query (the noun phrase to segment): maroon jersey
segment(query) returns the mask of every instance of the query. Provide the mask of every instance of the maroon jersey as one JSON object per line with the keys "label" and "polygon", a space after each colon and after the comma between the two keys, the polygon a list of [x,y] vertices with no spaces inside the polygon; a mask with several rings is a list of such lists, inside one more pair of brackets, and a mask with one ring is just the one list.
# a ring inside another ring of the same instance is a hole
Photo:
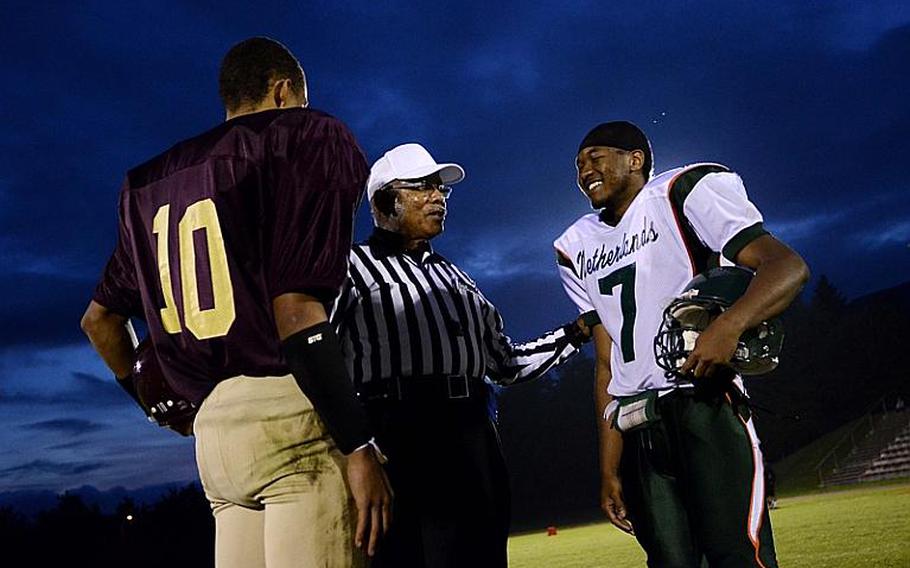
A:
{"label": "maroon jersey", "polygon": [[369,173],[365,159],[353,136],[339,120],[315,110],[291,109],[261,112],[237,117],[199,136],[180,143],[159,156],[129,172],[120,195],[119,242],[96,289],[93,300],[115,312],[146,320],[164,372],[176,391],[195,403],[203,400],[219,381],[238,375],[273,376],[290,372],[282,360],[272,309],[272,298],[287,292],[305,292],[330,301],[345,279],[353,229],[353,218]]}

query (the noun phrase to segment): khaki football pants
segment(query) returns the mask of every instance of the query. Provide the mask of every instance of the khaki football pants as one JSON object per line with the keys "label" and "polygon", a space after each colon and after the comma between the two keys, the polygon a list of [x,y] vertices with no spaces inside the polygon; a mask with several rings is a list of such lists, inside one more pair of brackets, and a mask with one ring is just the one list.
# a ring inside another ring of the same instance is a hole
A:
{"label": "khaki football pants", "polygon": [[283,377],[255,378],[240,376],[219,383],[202,404],[194,423],[197,462],[203,487],[213,510],[216,526],[216,568],[344,568],[363,564],[364,560],[352,544],[356,513],[344,475],[345,459],[335,447],[308,399],[302,393],[291,375]]}

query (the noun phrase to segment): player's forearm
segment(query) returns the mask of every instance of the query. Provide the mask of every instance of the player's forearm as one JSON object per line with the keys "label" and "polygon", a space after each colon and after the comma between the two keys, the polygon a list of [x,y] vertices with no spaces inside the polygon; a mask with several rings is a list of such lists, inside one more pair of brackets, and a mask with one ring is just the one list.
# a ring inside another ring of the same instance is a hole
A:
{"label": "player's forearm", "polygon": [[595,349],[595,385],[594,389],[595,409],[595,419],[598,425],[599,449],[601,472],[602,477],[617,476],[622,449],[622,435],[612,427],[612,420],[605,419],[605,412],[613,399],[608,390],[612,379],[611,357],[612,341],[602,325],[595,325],[592,330]]}
{"label": "player's forearm", "polygon": [[721,317],[741,330],[753,328],[763,321],[775,317],[785,310],[796,297],[809,277],[808,267],[801,257],[785,246],[773,257],[764,260],[757,266],[755,275],[745,294],[731,307]]}
{"label": "player's forearm", "polygon": [[275,318],[284,358],[302,392],[310,401],[342,453],[349,454],[372,438],[366,414],[356,397],[356,393],[346,369],[341,347],[334,329],[328,322],[323,304],[313,297],[302,294],[285,294],[274,299]]}
{"label": "player's forearm", "polygon": [[600,464],[602,476],[616,475],[618,471],[622,448],[622,441],[621,434],[612,427],[612,420],[605,419],[604,414],[606,409],[612,400],[612,396],[608,394],[607,389],[610,379],[609,373],[598,369],[595,382],[595,410],[598,427]]}
{"label": "player's forearm", "polygon": [[608,423],[601,418],[602,423],[599,429],[600,466],[602,477],[611,477],[618,476],[623,444],[622,436],[620,432],[614,429],[610,423]]}
{"label": "player's forearm", "polygon": [[123,378],[130,374],[135,360],[135,337],[128,319],[107,309],[92,300],[81,320],[81,327],[98,353],[117,378]]}

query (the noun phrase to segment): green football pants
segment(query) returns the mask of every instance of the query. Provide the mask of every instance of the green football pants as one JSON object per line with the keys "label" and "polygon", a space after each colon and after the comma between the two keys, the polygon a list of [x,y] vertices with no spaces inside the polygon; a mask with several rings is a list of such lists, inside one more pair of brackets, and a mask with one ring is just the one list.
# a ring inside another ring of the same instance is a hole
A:
{"label": "green football pants", "polygon": [[656,568],[695,567],[776,567],[777,563],[765,499],[763,461],[749,410],[737,393],[696,393],[694,389],[679,389],[658,399],[660,419],[641,429],[624,434],[621,474],[625,504],[637,538],[648,555],[648,566]]}

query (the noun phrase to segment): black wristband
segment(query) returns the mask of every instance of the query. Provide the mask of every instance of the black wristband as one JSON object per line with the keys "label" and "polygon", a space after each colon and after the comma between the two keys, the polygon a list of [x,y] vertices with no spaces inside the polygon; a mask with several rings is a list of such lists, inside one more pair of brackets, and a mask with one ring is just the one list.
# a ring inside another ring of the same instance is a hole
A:
{"label": "black wristband", "polygon": [[347,454],[366,443],[372,438],[366,413],[357,398],[353,384],[347,372],[338,338],[332,326],[326,321],[303,330],[285,339],[281,344],[283,355],[300,389],[311,402],[341,452]]}
{"label": "black wristband", "polygon": [[596,310],[591,310],[580,315],[582,320],[587,326],[592,328],[597,325],[602,323],[600,319],[599,314]]}

